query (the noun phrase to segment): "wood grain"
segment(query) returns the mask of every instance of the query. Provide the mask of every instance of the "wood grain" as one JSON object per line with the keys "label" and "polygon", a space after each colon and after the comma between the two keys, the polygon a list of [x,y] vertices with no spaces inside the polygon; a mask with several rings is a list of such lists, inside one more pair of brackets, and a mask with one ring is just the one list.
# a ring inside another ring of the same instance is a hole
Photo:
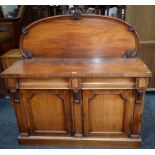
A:
{"label": "wood grain", "polygon": [[21,60],[17,62],[3,72],[1,73],[0,77],[5,78],[10,78],[8,77],[17,78],[44,78],[65,77],[150,77],[151,73],[147,66],[143,63],[143,61],[137,58],[128,59],[126,58],[118,58],[112,59],[108,58],[106,59],[75,59],[59,59],[61,60],[53,59],[39,59]]}
{"label": "wood grain", "polygon": [[110,17],[102,16],[91,15],[91,16],[87,15],[83,15],[81,20],[76,21],[67,16],[58,16],[46,18],[33,23],[25,29],[26,34],[21,35],[20,42],[20,47],[22,51],[32,51],[32,57],[60,58],[92,58],[96,57],[97,58],[102,57],[106,58],[113,57],[122,57],[126,50],[130,49],[133,50],[137,50],[139,45],[138,37],[136,31],[129,31],[130,25],[118,19]]}
{"label": "wood grain", "polygon": [[132,96],[132,91],[126,90],[86,90],[83,92],[84,102],[84,123],[85,121],[84,127],[84,131],[85,135],[89,137],[89,136],[96,137],[96,136],[101,137],[128,137],[129,132],[131,131],[131,127],[130,125],[132,117],[133,109],[133,104],[134,104]]}
{"label": "wood grain", "polygon": [[144,93],[148,83],[148,77],[151,77],[151,72],[142,60],[138,58],[121,58],[124,53],[128,49],[137,50],[139,43],[137,34],[128,24],[112,17],[92,16],[85,15],[78,21],[73,20],[68,16],[51,17],[35,22],[26,28],[21,37],[20,44],[21,52],[32,51],[32,59],[20,60],[8,68],[11,63],[6,59],[16,58],[18,54],[8,53],[3,61],[5,67],[8,67],[4,72],[0,74],[0,78],[5,78],[9,89],[20,130],[19,142],[23,144],[36,145],[86,146],[100,146],[123,147],[138,147],[141,143],[140,135],[142,114],[144,105]]}
{"label": "wood grain", "polygon": [[70,111],[71,113],[69,99],[69,94],[67,91],[59,90],[60,91],[54,90],[21,90],[21,93],[25,95],[22,97],[26,112],[28,122],[29,132],[30,135],[65,135],[63,136],[72,134],[71,133],[71,116]]}
{"label": "wood grain", "polygon": [[[135,78],[111,78],[107,77],[109,78],[84,78],[80,79],[80,83],[77,85],[80,85],[80,89],[134,89],[135,87]],[[50,79],[20,79],[19,81],[19,85],[18,89],[73,89],[73,87],[70,87],[70,78],[52,78]],[[74,89],[79,89],[79,87],[75,87]]]}
{"label": "wood grain", "polygon": [[33,136],[27,137],[19,136],[19,141],[21,144],[30,145],[43,145],[48,146],[46,145],[59,146],[81,146],[81,147],[85,146],[89,147],[94,146],[103,147],[118,148],[122,147],[127,148],[136,148],[141,146],[142,142],[140,138],[133,138],[135,139],[127,138],[86,138],[62,137],[49,137],[37,136]]}

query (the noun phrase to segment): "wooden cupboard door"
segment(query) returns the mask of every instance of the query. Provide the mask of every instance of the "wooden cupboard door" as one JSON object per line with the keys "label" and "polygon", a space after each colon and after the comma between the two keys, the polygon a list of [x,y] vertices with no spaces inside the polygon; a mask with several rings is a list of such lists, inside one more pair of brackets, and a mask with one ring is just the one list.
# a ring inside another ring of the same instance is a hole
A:
{"label": "wooden cupboard door", "polygon": [[71,113],[69,99],[69,94],[68,90],[21,90],[22,97],[26,112],[27,116],[27,120],[29,129],[29,134],[32,135],[48,135],[57,136],[62,135],[66,136],[71,134]]}
{"label": "wooden cupboard door", "polygon": [[133,90],[84,90],[83,93],[83,101],[84,121],[84,134],[85,136],[100,137],[128,137],[131,131],[131,128],[133,112],[134,101]]}

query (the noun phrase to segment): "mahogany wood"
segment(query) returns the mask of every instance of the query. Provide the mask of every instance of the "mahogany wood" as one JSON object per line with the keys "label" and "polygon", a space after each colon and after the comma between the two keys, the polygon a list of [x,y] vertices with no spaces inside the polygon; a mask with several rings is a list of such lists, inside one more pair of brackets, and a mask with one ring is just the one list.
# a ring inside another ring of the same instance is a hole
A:
{"label": "mahogany wood", "polygon": [[85,136],[102,137],[128,137],[128,136],[131,131],[131,122],[133,110],[133,99],[132,95],[133,91],[129,90],[87,90],[83,92],[84,98],[84,119],[85,124],[84,125],[84,130]]}
{"label": "mahogany wood", "polygon": [[[25,107],[26,111],[27,120],[29,125],[29,134],[32,135],[54,135],[52,136],[58,135],[62,135],[67,136],[71,135],[71,112],[69,100],[69,95],[68,91],[62,90],[21,90],[21,93],[24,94],[23,99],[23,103]],[[46,106],[44,105],[46,102]]]}
{"label": "mahogany wood", "polygon": [[130,59],[124,58],[98,59],[37,59],[33,58],[35,59],[25,60],[20,60],[14,64],[4,71],[1,75],[1,77],[5,78],[9,78],[10,76],[13,78],[45,78],[64,77],[151,77],[151,73],[147,66],[145,65],[141,59],[135,58]]}
{"label": "mahogany wood", "polygon": [[19,136],[19,141],[21,144],[30,145],[42,145],[63,146],[79,146],[84,147],[82,146],[91,147],[95,147],[93,146],[102,147],[107,147],[111,146],[114,148],[118,148],[122,147],[129,148],[136,148],[141,146],[141,139],[139,138],[133,138],[135,139],[127,138],[84,138],[64,137],[51,137],[35,136],[31,136],[27,137]]}
{"label": "mahogany wood", "polygon": [[[142,113],[143,113],[145,89],[147,89],[149,77],[151,77],[151,72],[141,59],[137,58],[121,58],[128,48],[134,51],[128,51],[126,57],[135,55],[139,44],[137,35],[133,28],[121,21],[110,17],[92,16],[85,15],[79,20],[74,20],[66,16],[56,17],[52,17],[38,21],[27,27],[21,36],[20,45],[22,53],[25,59],[18,61],[1,73],[0,77],[5,79],[6,85],[9,90],[11,98],[16,115],[20,133],[18,139],[21,144],[34,145],[79,146],[99,146],[122,147],[139,147],[142,141],[140,137]],[[4,61],[7,67],[10,62]]]}
{"label": "mahogany wood", "polygon": [[115,57],[122,57],[126,50],[137,50],[139,45],[138,37],[136,32],[134,30],[130,30],[131,26],[124,22],[118,19],[113,18],[104,16],[98,16],[96,15],[92,16],[86,15],[82,15],[81,19],[77,21],[72,20],[70,17],[66,16],[49,17],[38,21],[33,23],[27,27],[24,31],[23,35],[21,35],[20,42],[20,48],[22,52],[31,51],[33,57],[60,58],[95,58],[93,57],[99,58],[104,57],[108,58]]}

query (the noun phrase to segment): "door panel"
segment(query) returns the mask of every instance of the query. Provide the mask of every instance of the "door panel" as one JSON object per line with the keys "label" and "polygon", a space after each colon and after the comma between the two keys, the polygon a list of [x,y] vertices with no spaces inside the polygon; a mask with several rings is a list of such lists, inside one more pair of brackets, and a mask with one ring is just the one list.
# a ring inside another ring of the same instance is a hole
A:
{"label": "door panel", "polygon": [[85,90],[83,91],[83,95],[84,103],[83,101],[84,113],[84,132],[86,136],[94,136],[113,137],[127,137],[131,129],[131,120],[133,112],[133,99],[132,90]]}
{"label": "door panel", "polygon": [[69,92],[66,90],[22,90],[24,105],[26,110],[29,128],[30,134],[37,135],[35,134],[44,135],[70,135],[71,133],[71,116],[70,112],[71,112],[70,108],[69,97]]}

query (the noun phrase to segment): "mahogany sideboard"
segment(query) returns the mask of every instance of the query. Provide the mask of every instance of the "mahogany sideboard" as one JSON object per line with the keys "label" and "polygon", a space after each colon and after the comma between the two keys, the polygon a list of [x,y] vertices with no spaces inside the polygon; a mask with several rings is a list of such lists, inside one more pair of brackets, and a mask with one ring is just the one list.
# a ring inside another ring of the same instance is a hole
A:
{"label": "mahogany sideboard", "polygon": [[33,23],[23,30],[20,39],[20,49],[23,59],[16,62],[1,73],[0,77],[5,79],[7,88],[9,92],[17,119],[20,134],[18,138],[20,144],[35,145],[78,146],[125,147],[139,147],[142,142],[140,135],[145,92],[151,72],[141,59],[136,57],[138,50],[139,43],[138,36],[133,27],[118,19],[110,17],[93,15],[86,15],[72,14],[72,16],[56,16],[43,19]]}

